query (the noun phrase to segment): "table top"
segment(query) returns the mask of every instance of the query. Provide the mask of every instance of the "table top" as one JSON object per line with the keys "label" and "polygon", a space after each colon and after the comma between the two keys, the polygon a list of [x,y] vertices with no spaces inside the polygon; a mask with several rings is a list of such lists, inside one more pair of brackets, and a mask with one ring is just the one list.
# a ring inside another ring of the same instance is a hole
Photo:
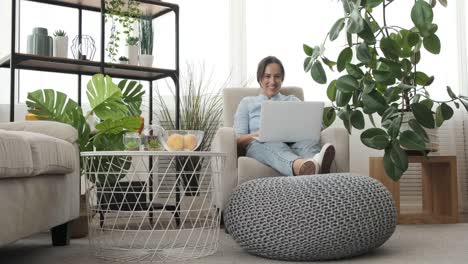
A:
{"label": "table top", "polygon": [[203,151],[90,151],[88,152],[82,152],[79,154],[83,157],[102,156],[189,156],[210,157],[227,157],[226,153],[219,152]]}

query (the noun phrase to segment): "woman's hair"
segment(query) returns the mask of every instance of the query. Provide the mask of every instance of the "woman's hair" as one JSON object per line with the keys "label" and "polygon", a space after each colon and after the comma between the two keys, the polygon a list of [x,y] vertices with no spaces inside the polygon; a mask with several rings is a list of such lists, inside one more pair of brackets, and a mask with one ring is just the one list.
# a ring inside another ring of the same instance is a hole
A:
{"label": "woman's hair", "polygon": [[282,75],[282,81],[284,81],[285,73],[285,71],[282,63],[279,59],[274,56],[269,56],[264,58],[259,62],[257,70],[257,80],[259,84],[261,84],[261,80],[266,69],[267,65],[275,63],[279,65],[281,69]]}

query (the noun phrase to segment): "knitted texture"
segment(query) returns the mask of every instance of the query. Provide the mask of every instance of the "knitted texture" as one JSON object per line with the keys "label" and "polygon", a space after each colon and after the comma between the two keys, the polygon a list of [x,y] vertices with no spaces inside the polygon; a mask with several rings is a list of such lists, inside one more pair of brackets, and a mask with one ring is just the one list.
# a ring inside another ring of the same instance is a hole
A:
{"label": "knitted texture", "polygon": [[344,258],[363,254],[380,246],[391,237],[395,229],[397,221],[396,209],[390,192],[380,183],[370,177],[351,175],[347,173],[336,173],[323,175],[307,176],[262,178],[246,182],[236,188],[224,212],[225,226],[227,230],[241,247],[252,254],[273,259],[290,260],[324,260]]}

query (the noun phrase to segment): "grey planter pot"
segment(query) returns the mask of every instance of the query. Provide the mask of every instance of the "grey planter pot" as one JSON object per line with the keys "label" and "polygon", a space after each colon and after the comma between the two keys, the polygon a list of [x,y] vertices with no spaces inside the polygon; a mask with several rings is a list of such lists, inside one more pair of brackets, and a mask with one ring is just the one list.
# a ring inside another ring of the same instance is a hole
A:
{"label": "grey planter pot", "polygon": [[33,33],[27,37],[27,53],[32,54],[46,56],[52,56],[53,54],[53,38],[49,36],[48,37],[48,32],[46,28],[42,28],[38,27],[33,29]]}

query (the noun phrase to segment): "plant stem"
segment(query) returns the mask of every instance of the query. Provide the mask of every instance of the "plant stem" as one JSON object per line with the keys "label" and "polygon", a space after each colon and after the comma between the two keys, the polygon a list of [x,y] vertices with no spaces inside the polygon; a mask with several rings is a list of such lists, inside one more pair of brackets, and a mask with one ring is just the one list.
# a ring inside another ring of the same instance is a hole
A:
{"label": "plant stem", "polygon": [[[383,6],[383,19],[384,27],[382,27],[386,30],[385,31],[388,38],[389,34],[387,27],[386,16],[386,6],[387,6],[384,1]],[[389,3],[391,3],[390,1]]]}

